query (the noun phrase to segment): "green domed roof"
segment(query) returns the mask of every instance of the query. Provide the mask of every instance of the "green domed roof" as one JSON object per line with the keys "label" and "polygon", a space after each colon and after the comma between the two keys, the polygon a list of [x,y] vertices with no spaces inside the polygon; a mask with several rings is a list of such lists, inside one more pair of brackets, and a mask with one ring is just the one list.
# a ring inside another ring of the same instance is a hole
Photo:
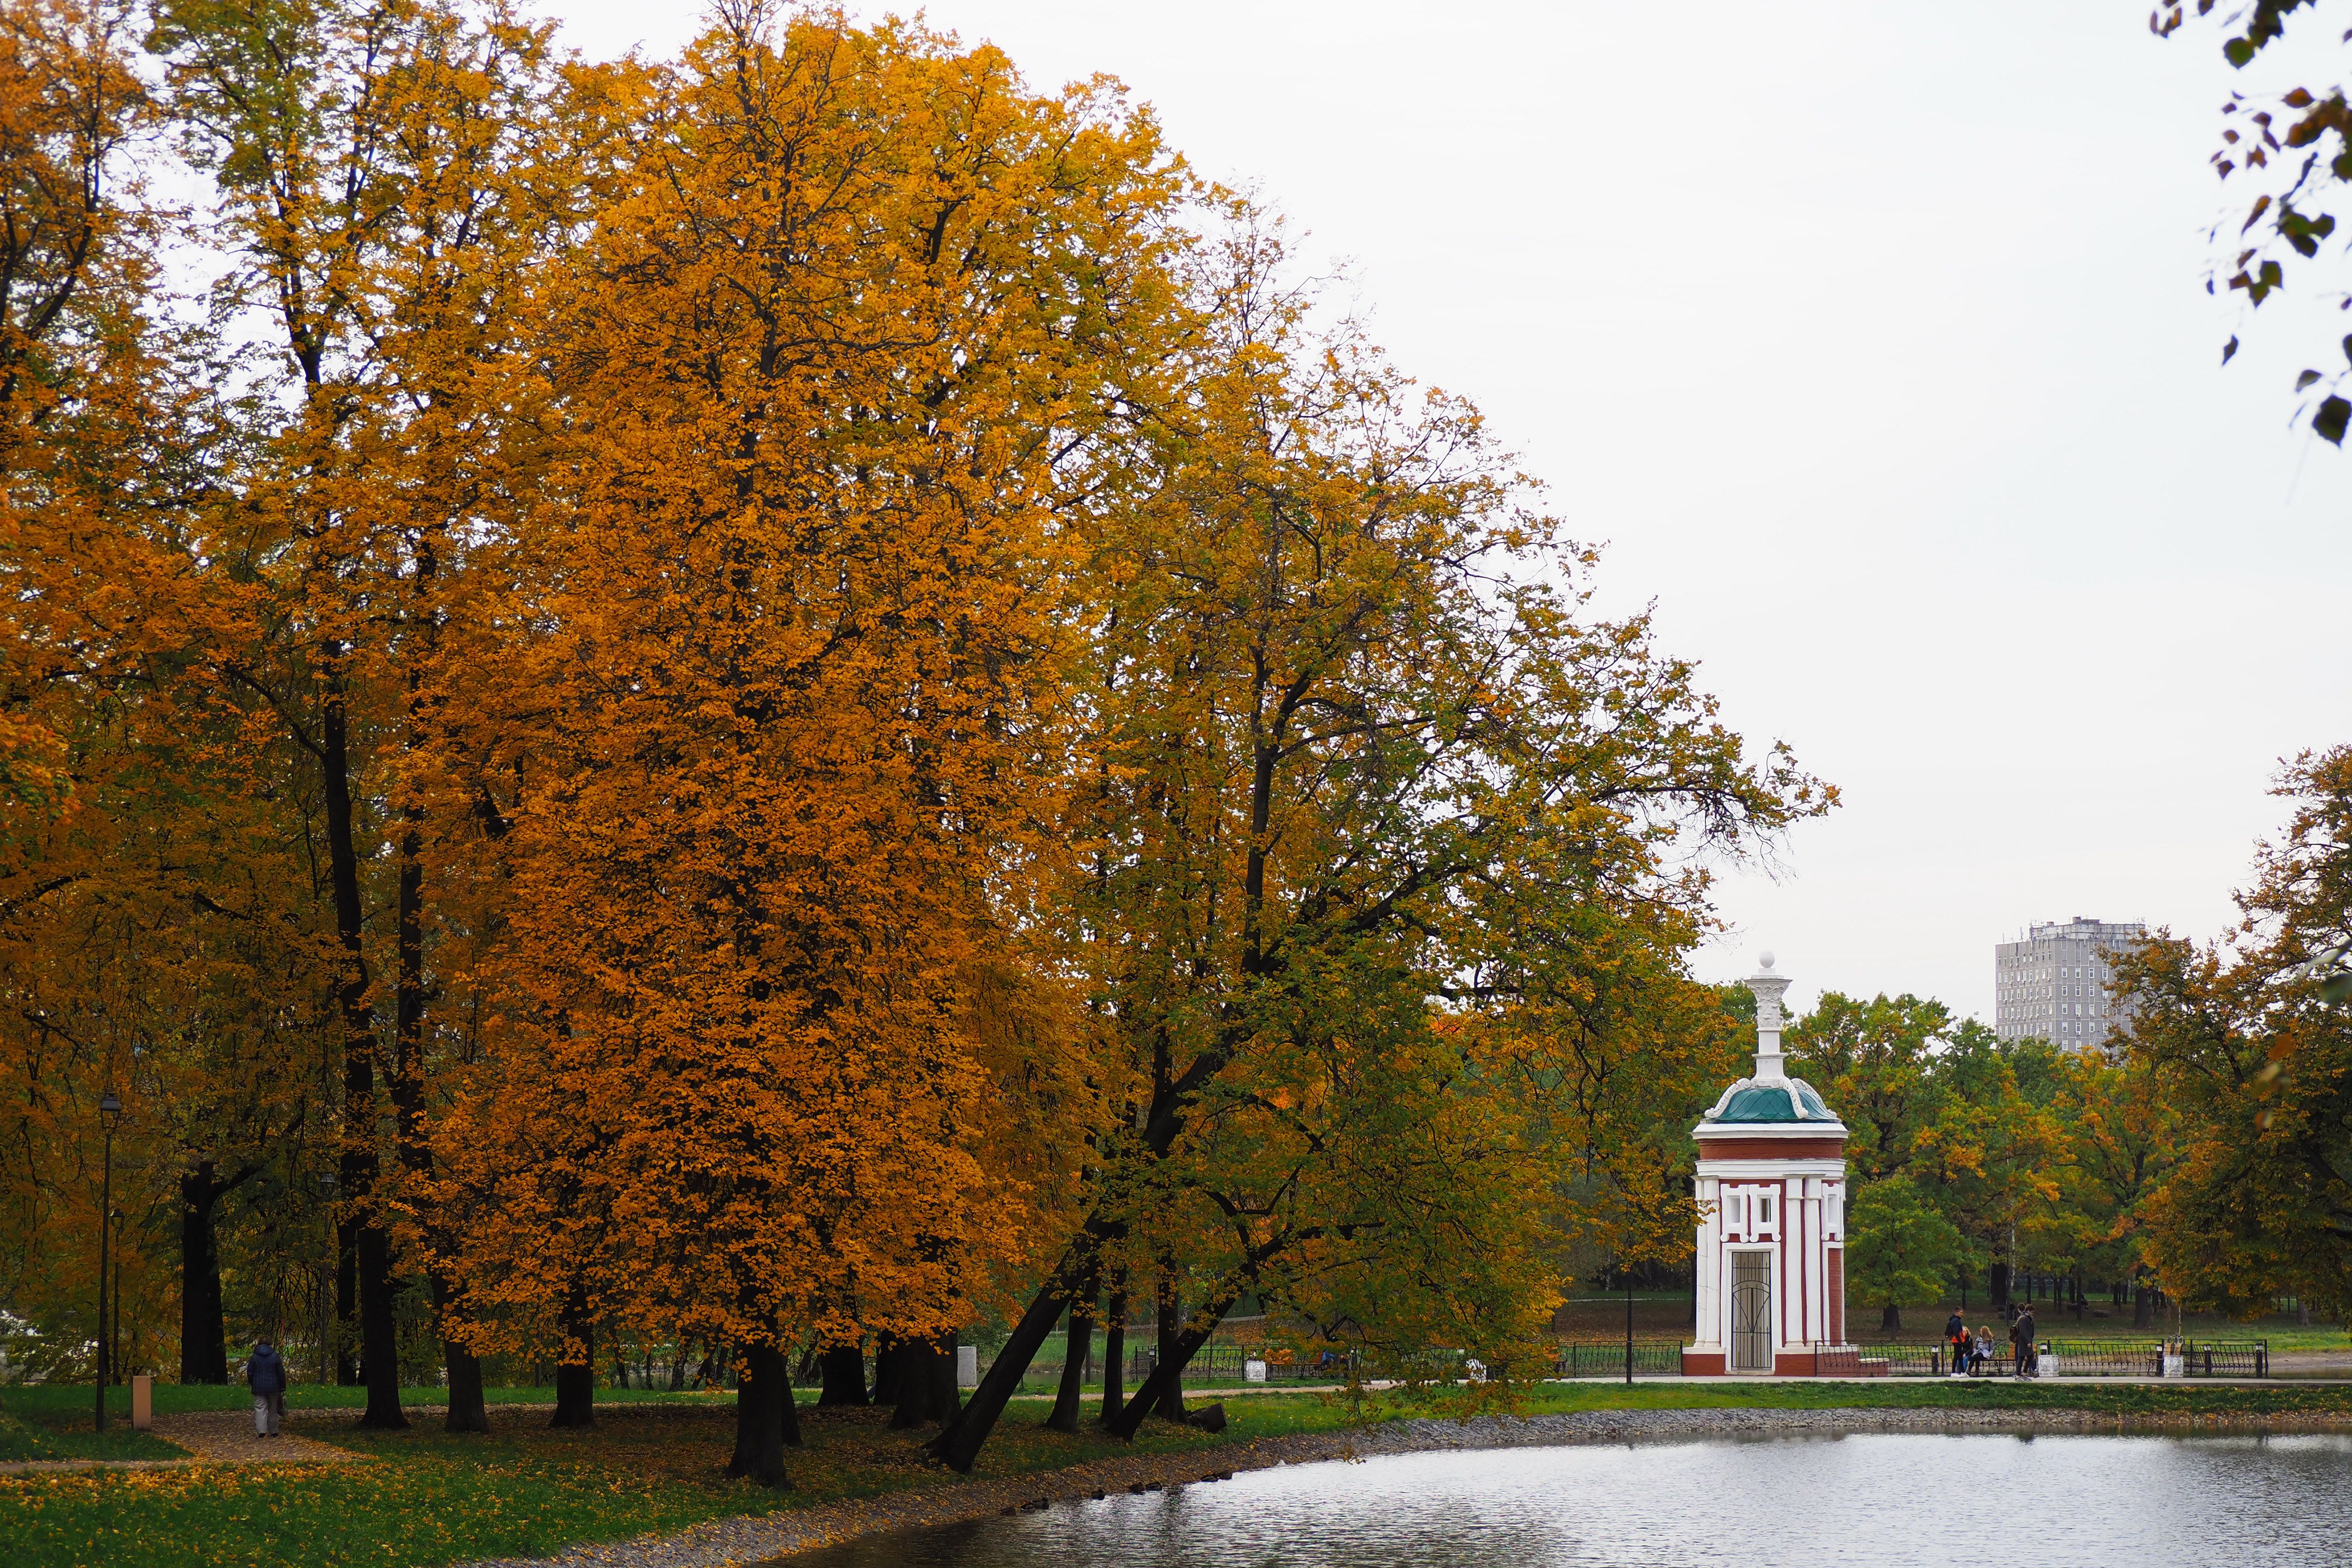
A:
{"label": "green domed roof", "polygon": [[1835,1124],[1838,1121],[1811,1086],[1797,1079],[1761,1082],[1747,1079],[1733,1086],[1705,1119],[1713,1123],[1783,1123],[1815,1121]]}

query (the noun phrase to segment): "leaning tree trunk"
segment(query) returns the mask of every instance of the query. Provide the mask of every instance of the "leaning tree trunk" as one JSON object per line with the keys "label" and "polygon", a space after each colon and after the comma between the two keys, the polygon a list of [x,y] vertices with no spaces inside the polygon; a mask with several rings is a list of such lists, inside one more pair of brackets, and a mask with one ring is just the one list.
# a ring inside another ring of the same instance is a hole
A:
{"label": "leaning tree trunk", "polygon": [[[1254,1257],[1223,1279],[1206,1301],[1174,1336],[1151,1373],[1118,1417],[1105,1423],[1108,1429],[1123,1439],[1131,1440],[1154,1407],[1164,1410],[1172,1394],[1181,1404],[1181,1372],[1240,1298],[1263,1258]],[[1265,1250],[1267,1257],[1279,1247],[1278,1243]]]}
{"label": "leaning tree trunk", "polygon": [[550,1425],[554,1427],[581,1428],[595,1426],[593,1404],[594,1328],[583,1279],[575,1277],[568,1289],[560,1323],[564,1339],[556,1373],[556,1407]]}

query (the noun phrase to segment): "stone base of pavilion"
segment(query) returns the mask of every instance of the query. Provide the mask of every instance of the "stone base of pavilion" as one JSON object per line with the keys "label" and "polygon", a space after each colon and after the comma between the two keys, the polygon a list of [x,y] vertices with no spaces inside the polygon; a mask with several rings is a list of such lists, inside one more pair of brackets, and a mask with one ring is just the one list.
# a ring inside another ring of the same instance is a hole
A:
{"label": "stone base of pavilion", "polygon": [[1715,1347],[1684,1346],[1681,1354],[1681,1370],[1684,1376],[1826,1376],[1845,1378],[1889,1375],[1889,1363],[1884,1358],[1866,1355],[1862,1347],[1852,1344],[1820,1344],[1778,1348],[1771,1370],[1742,1369],[1736,1374],[1727,1367],[1726,1352]]}

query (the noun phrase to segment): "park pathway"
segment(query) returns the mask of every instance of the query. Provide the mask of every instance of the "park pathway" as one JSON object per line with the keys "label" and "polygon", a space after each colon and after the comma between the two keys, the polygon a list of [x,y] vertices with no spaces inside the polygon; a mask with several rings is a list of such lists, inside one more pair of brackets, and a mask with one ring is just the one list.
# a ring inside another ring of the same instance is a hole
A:
{"label": "park pathway", "polygon": [[264,1466],[361,1462],[367,1456],[293,1435],[289,1429],[275,1439],[256,1437],[250,1409],[156,1414],[152,1435],[187,1449],[187,1457],[160,1459],[62,1459],[0,1462],[0,1474],[110,1470],[155,1470],[212,1466]]}

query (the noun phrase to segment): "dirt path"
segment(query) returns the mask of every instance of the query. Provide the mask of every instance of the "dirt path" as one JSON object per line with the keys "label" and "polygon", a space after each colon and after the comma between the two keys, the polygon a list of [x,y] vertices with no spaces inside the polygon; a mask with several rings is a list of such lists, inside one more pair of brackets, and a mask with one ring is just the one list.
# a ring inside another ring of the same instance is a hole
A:
{"label": "dirt path", "polygon": [[250,1409],[157,1414],[152,1434],[188,1451],[185,1458],[157,1459],[72,1459],[16,1461],[0,1464],[0,1473],[16,1474],[105,1469],[146,1470],[194,1468],[201,1466],[273,1466],[362,1462],[367,1456],[294,1435],[289,1424],[279,1437],[263,1438],[255,1436]]}

